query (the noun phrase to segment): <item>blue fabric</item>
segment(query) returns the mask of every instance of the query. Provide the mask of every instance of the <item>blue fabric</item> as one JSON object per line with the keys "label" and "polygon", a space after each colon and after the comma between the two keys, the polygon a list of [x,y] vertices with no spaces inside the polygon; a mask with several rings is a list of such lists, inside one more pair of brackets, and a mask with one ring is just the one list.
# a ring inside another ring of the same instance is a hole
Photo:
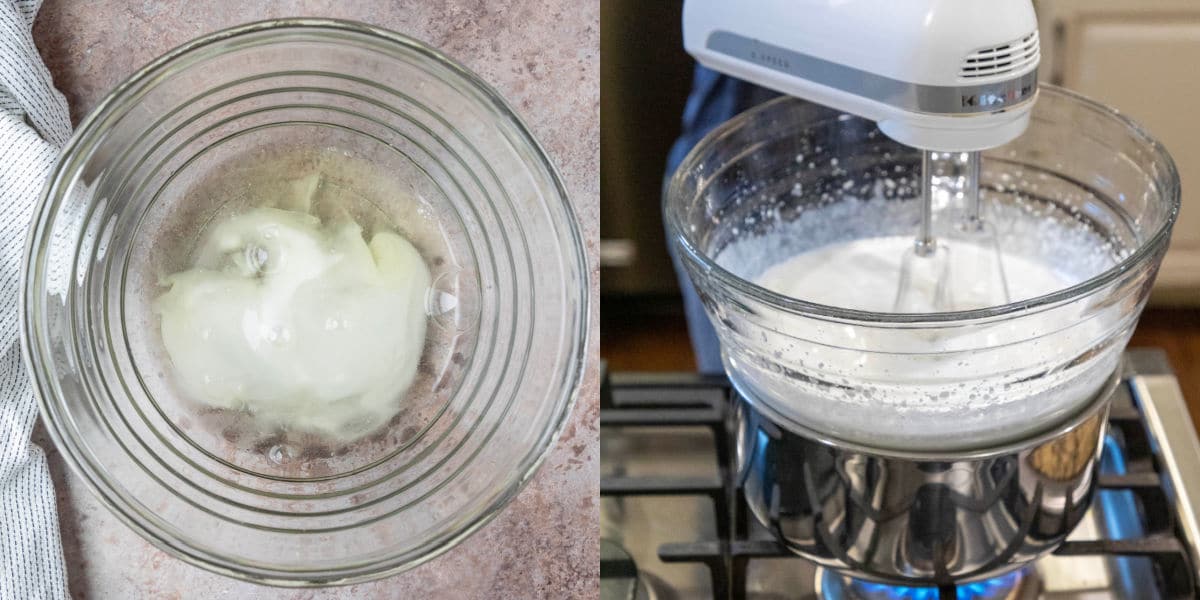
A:
{"label": "blue fabric", "polygon": [[[694,74],[693,86],[684,111],[681,134],[668,154],[666,181],[694,146],[711,130],[741,112],[775,96],[772,92],[697,65]],[[698,371],[704,373],[721,373],[723,369],[717,335],[691,282],[684,271],[673,244],[667,243],[682,294],[691,343],[695,352]]]}

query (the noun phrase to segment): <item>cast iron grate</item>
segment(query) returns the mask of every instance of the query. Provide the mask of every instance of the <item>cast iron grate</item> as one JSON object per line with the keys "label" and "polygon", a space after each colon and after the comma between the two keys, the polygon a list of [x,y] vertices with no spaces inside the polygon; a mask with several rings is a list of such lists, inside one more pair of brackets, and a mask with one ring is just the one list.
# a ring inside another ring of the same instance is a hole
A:
{"label": "cast iron grate", "polygon": [[[726,377],[689,374],[604,374],[601,389],[601,427],[706,427],[712,431],[718,475],[710,478],[688,478],[628,476],[601,477],[601,497],[672,496],[706,497],[715,505],[717,539],[660,545],[657,555],[665,563],[699,563],[707,566],[713,590],[724,590],[721,596],[739,600],[746,598],[748,566],[752,560],[790,558],[801,561],[774,540],[753,538],[748,532],[750,515],[743,497],[732,483],[733,459],[726,409],[733,391]],[[1136,498],[1142,534],[1134,537],[1066,542],[1056,553],[1069,556],[1100,555],[1148,559],[1161,596],[1172,600],[1198,597],[1187,551],[1179,538],[1173,508],[1162,485],[1150,441],[1127,383],[1120,385],[1113,400],[1106,454],[1122,453],[1121,470],[1103,469],[1099,478],[1100,491],[1126,492]],[[624,572],[633,569],[633,565],[601,564],[601,572]],[[939,598],[956,599],[959,593],[953,585],[940,588]]]}

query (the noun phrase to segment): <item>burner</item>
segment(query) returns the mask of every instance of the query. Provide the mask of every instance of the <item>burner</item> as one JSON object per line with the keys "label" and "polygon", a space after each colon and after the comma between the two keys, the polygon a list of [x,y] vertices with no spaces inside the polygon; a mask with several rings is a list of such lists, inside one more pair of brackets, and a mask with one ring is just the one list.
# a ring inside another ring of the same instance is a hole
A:
{"label": "burner", "polygon": [[1022,600],[1035,597],[1036,587],[1034,572],[1027,570],[1018,570],[992,579],[942,588],[883,584],[854,579],[831,570],[823,569],[817,573],[817,590],[822,600],[943,600],[948,597],[958,600]]}

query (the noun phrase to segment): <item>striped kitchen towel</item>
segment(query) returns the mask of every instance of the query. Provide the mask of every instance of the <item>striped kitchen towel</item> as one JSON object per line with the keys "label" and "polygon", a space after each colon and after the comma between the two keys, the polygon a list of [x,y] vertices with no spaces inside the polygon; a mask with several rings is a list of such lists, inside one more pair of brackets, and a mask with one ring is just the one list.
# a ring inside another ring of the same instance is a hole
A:
{"label": "striped kitchen towel", "polygon": [[33,210],[43,184],[71,130],[67,102],[56,89],[34,45],[30,29],[42,0],[0,0],[0,600],[59,599],[68,597],[54,492],[43,451],[29,440],[37,414],[37,404],[21,357],[19,299],[24,248]]}

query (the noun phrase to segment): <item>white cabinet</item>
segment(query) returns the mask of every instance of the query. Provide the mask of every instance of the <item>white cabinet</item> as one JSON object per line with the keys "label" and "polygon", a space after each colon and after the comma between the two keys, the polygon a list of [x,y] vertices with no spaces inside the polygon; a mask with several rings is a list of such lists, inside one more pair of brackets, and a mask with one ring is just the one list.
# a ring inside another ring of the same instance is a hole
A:
{"label": "white cabinet", "polygon": [[1155,290],[1154,301],[1200,305],[1200,110],[1200,0],[1037,0],[1043,54],[1040,72],[1042,80],[1061,85],[1113,106],[1140,122],[1168,148],[1177,163],[1183,183],[1183,208]]}

